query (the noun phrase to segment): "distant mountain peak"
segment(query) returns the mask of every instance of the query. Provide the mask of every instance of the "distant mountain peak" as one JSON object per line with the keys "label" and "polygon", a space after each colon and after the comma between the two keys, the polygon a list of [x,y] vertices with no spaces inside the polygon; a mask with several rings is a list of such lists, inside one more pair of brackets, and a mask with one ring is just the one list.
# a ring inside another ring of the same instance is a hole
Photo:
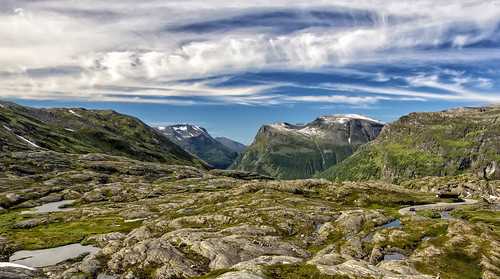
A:
{"label": "distant mountain peak", "polygon": [[205,128],[185,123],[186,124],[179,124],[168,126],[156,127],[160,132],[174,142],[206,162],[219,169],[225,169],[233,162],[237,155],[237,152],[216,140],[207,132]]}
{"label": "distant mountain peak", "polygon": [[263,125],[259,130],[252,144],[241,153],[230,168],[260,173],[286,179],[309,178],[331,166],[336,164],[349,156],[360,146],[376,138],[386,123],[362,115],[352,114],[337,114],[317,117],[312,123],[291,124],[284,122]]}

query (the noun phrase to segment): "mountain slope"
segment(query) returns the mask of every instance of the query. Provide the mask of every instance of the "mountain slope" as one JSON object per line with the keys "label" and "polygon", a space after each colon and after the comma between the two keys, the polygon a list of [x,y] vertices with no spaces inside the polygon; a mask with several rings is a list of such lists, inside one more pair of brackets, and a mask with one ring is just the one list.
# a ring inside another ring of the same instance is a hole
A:
{"label": "mountain slope", "polygon": [[496,179],[500,178],[500,104],[495,104],[479,107],[466,107],[437,112],[418,112],[409,114],[386,126],[377,139],[362,147],[348,159],[324,172],[321,176],[336,181],[351,180],[382,179],[394,182],[399,182],[414,178],[419,178],[427,176],[451,176],[466,173],[473,173],[487,178]]}
{"label": "mountain slope", "polygon": [[161,133],[180,146],[216,168],[221,169],[226,169],[234,160],[237,156],[237,152],[233,150],[216,140],[212,138],[204,128],[186,124],[180,124],[171,126],[157,128]]}
{"label": "mountain slope", "polygon": [[241,153],[230,168],[235,169],[255,172],[285,179],[309,178],[333,165],[337,164],[349,156],[361,145],[376,138],[386,123],[384,123],[361,115],[342,114],[322,116],[310,123],[293,125],[281,122],[270,125],[262,125],[252,144]]}
{"label": "mountain slope", "polygon": [[247,147],[247,146],[243,144],[227,138],[225,137],[217,137],[214,139],[221,143],[233,150],[237,152],[239,155],[243,149]]}
{"label": "mountain slope", "polygon": [[68,109],[64,108],[41,109],[21,106],[13,103],[0,101],[0,150],[4,152],[28,150],[50,150],[59,152],[80,154],[87,153],[101,153],[122,156],[138,160],[171,164],[186,165],[208,168],[207,165],[167,139],[154,129],[148,126],[136,118],[109,110],[89,110],[81,108]]}

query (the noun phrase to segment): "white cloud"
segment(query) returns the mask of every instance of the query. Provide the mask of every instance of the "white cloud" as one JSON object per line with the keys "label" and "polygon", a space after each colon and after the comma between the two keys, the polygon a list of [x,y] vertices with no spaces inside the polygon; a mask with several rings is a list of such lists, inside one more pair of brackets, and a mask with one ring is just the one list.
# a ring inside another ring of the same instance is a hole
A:
{"label": "white cloud", "polygon": [[[222,0],[206,1],[193,0],[185,1],[103,1],[93,0],[72,2],[70,7],[64,0],[28,1],[7,1],[5,6],[12,10],[0,12],[0,72],[14,74],[9,79],[0,81],[0,98],[11,98],[22,93],[24,98],[89,98],[116,99],[117,94],[128,100],[134,95],[162,97],[212,96],[221,101],[251,104],[262,103],[311,101],[315,100],[335,103],[376,102],[382,97],[311,96],[280,98],[273,95],[264,96],[274,85],[215,89],[208,84],[187,85],[177,80],[203,78],[249,71],[265,71],[282,70],[318,72],[355,65],[373,65],[405,62],[422,64],[449,61],[458,63],[482,61],[500,57],[499,50],[470,50],[463,47],[493,36],[500,21],[500,1],[460,0],[440,2],[438,6],[434,0],[410,1],[363,0],[359,1],[338,0],[333,7],[330,1],[298,2],[289,0],[274,1],[272,5],[263,0],[237,1]],[[272,22],[277,27],[244,25],[240,28],[227,27],[216,32],[174,32],[173,27],[252,14],[258,14],[267,11],[291,11],[300,9],[326,12],[333,11],[346,13],[346,21],[352,15],[352,25],[312,26],[308,28],[287,29],[278,22]],[[406,96],[410,98],[456,98],[457,94],[470,98],[495,99],[491,94],[481,95],[463,88],[470,80],[456,78],[454,83],[442,83],[433,75],[416,76],[407,79],[413,87],[425,86],[454,93],[438,94],[396,89],[374,89],[369,92]],[[492,81],[478,76],[475,87],[485,90],[493,88]],[[372,24],[362,24],[362,18],[356,18],[354,11],[363,11],[372,18]],[[424,49],[450,43],[455,49],[444,52],[439,50],[429,51]],[[386,73],[372,74],[372,80],[383,82],[391,80]],[[71,66],[82,70],[66,74],[52,70]],[[146,88],[139,91],[130,92],[118,90],[127,87]],[[30,70],[43,71],[43,76],[30,76]],[[344,90],[362,90],[359,86],[344,86]],[[116,90],[103,89],[112,87]]]}

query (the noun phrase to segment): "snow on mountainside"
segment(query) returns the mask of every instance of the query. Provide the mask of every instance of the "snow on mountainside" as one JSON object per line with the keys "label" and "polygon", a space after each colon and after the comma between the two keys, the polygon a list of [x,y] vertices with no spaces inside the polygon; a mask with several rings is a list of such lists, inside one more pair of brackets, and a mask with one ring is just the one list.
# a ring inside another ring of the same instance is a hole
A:
{"label": "snow on mountainside", "polygon": [[216,140],[202,127],[186,124],[179,124],[177,125],[158,127],[156,128],[164,135],[180,146],[216,168],[223,169],[227,168],[234,160],[237,156],[237,152],[228,147]]}
{"label": "snow on mountainside", "polygon": [[317,117],[312,123],[302,123],[293,125],[285,122],[279,122],[263,125],[256,136],[253,143],[241,153],[230,168],[239,170],[250,171],[285,179],[309,178],[331,166],[337,164],[349,156],[360,146],[376,138],[386,123],[362,115],[352,114],[336,114]]}

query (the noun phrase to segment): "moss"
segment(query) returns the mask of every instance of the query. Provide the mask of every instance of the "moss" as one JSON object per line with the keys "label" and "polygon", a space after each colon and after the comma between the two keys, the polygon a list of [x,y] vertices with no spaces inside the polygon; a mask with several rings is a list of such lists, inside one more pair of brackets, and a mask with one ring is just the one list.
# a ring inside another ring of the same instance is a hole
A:
{"label": "moss", "polygon": [[264,273],[267,277],[271,278],[294,279],[304,279],[308,278],[313,279],[342,278],[350,278],[348,277],[337,276],[333,277],[329,275],[323,274],[318,270],[316,266],[312,265],[304,264],[280,264],[268,266],[264,268]]}
{"label": "moss", "polygon": [[441,217],[440,213],[435,211],[431,209],[421,209],[416,212],[417,215],[429,218],[433,218],[433,219],[437,218],[441,218]]}
{"label": "moss", "polygon": [[500,211],[495,211],[483,209],[473,206],[463,206],[453,209],[449,214],[455,217],[468,220],[473,223],[481,222],[490,225],[495,232],[500,233]]}
{"label": "moss", "polygon": [[234,271],[233,269],[219,269],[211,271],[209,273],[199,276],[195,276],[189,278],[196,279],[208,279],[217,278],[217,277],[226,273]]}

